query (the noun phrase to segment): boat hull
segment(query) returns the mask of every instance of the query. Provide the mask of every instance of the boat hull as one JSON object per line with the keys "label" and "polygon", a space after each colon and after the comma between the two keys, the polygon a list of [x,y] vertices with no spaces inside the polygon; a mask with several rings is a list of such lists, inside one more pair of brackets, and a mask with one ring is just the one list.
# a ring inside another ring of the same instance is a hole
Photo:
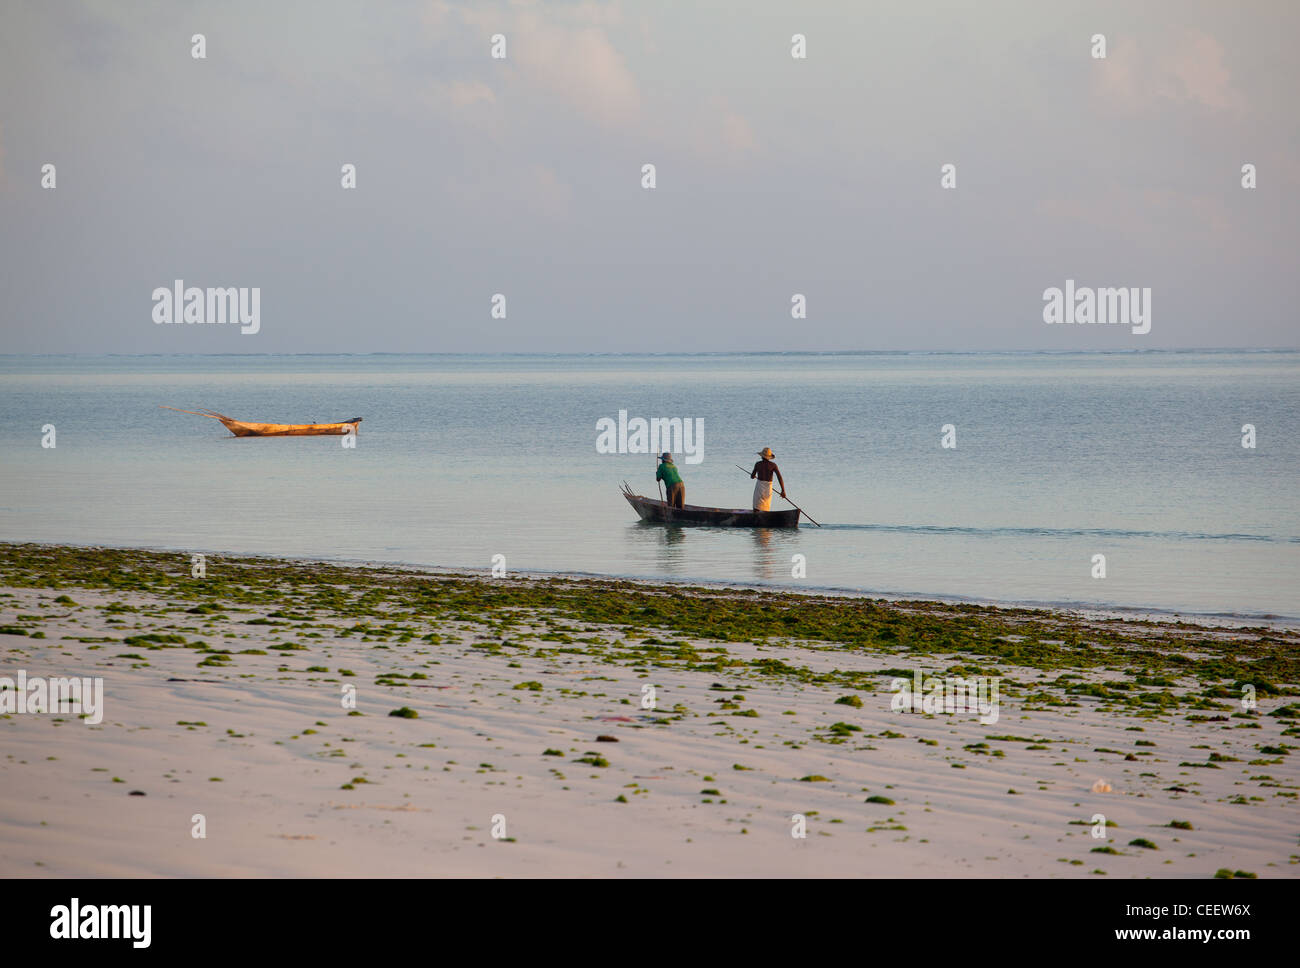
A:
{"label": "boat hull", "polygon": [[315,435],[343,435],[356,432],[361,418],[341,423],[298,425],[291,425],[256,423],[235,420],[230,418],[218,418],[231,433],[238,437],[253,436],[292,436]]}
{"label": "boat hull", "polygon": [[660,500],[624,493],[625,497],[643,522],[660,524],[752,528],[797,528],[800,514],[798,510],[757,511],[740,509],[726,509],[687,505],[681,508],[674,508]]}

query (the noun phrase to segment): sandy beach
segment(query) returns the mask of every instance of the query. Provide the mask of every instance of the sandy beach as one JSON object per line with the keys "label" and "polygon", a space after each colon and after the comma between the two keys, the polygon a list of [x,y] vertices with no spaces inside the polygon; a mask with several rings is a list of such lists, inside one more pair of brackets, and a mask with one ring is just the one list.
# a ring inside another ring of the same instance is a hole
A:
{"label": "sandy beach", "polygon": [[[94,726],[74,712],[5,712],[0,718],[0,876],[200,876],[1057,877],[1295,877],[1300,871],[1297,823],[1300,636],[1294,629],[1207,627],[920,602],[902,603],[593,580],[493,578],[287,561],[209,557],[198,579],[187,554],[0,544],[0,677],[102,677],[102,720]],[[996,723],[974,711],[898,711],[899,682],[922,676],[998,680]],[[1243,708],[1241,683],[1253,684],[1257,705]]]}

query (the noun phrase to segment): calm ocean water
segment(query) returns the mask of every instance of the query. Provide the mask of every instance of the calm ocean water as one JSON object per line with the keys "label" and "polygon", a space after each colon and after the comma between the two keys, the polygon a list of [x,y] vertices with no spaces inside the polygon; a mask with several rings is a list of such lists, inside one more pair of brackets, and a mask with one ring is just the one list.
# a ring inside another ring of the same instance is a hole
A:
{"label": "calm ocean water", "polygon": [[[1257,353],[704,355],[678,356],[0,356],[0,539],[156,547],[488,569],[494,555],[504,555],[508,569],[751,583],[992,601],[1090,605],[1232,615],[1300,615],[1300,352]],[[700,418],[704,428],[702,464],[682,464],[689,503],[746,508],[752,485],[738,470],[764,445],[774,448],[792,497],[825,526],[789,532],[670,529],[640,524],[617,490],[624,478],[643,494],[656,494],[653,456],[597,454],[596,422],[621,410],[632,416]],[[245,420],[316,423],[364,416],[355,450],[333,437],[235,439],[216,421],[158,409],[158,404],[212,408]],[[957,449],[940,447],[941,426],[956,426]],[[1257,427],[1258,447],[1241,447],[1241,427]],[[45,424],[56,425],[57,447],[41,448]],[[1107,577],[1091,577],[1095,554],[1106,555]],[[790,577],[795,554],[806,559],[806,578]]]}

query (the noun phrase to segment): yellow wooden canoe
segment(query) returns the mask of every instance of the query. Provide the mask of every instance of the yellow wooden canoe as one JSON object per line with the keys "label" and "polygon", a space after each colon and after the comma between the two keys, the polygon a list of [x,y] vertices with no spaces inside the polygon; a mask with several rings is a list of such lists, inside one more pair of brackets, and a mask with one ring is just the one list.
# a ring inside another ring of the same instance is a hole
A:
{"label": "yellow wooden canoe", "polygon": [[217,419],[235,436],[287,436],[310,435],[343,435],[357,432],[362,418],[353,418],[343,422],[323,424],[278,424],[241,421],[211,410],[194,411],[160,405],[160,407]]}

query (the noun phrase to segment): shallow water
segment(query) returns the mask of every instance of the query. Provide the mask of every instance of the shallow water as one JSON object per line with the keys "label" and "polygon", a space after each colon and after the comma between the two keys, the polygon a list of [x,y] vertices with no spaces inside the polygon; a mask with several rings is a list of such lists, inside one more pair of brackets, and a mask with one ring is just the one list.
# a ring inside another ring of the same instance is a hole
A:
{"label": "shallow water", "polygon": [[[706,355],[676,356],[304,356],[0,357],[0,538],[489,568],[495,554],[511,569],[852,589],[871,593],[1230,614],[1300,616],[1300,426],[1300,353],[1253,353]],[[701,464],[679,462],[692,504],[747,507],[752,485],[733,465],[751,465],[760,446],[774,448],[792,497],[824,525],[791,532],[666,528],[640,524],[617,490],[623,479],[643,494],[656,494],[653,455],[596,453],[597,420],[629,416],[700,418],[704,429]],[[365,417],[355,450],[333,437],[234,439],[215,421],[157,408],[206,406],[251,421],[310,422]],[[941,426],[955,424],[957,448],[941,448]],[[1244,423],[1257,427],[1258,447],[1240,446]],[[40,446],[45,424],[56,425],[56,448]],[[1106,556],[1106,578],[1091,577],[1096,554]],[[792,578],[794,555],[805,556],[806,578]]]}

